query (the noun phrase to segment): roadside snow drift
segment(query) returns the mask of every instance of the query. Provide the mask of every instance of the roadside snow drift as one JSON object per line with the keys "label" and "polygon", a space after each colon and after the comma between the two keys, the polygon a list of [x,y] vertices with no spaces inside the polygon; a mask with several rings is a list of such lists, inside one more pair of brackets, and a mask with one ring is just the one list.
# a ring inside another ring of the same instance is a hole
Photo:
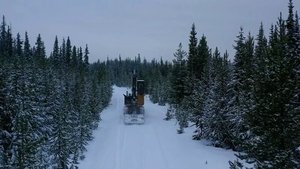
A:
{"label": "roadside snow drift", "polygon": [[236,159],[233,151],[207,146],[201,142],[192,140],[192,136],[193,128],[185,129],[185,133],[179,135],[176,131],[178,127],[175,121],[167,121],[163,120],[166,112],[166,107],[151,103],[147,97],[145,100],[145,123],[142,125],[125,125],[123,121],[123,94],[130,89],[114,87],[111,103],[102,113],[102,120],[98,128],[94,133],[94,140],[88,145],[85,159],[80,162],[79,168],[82,169],[220,169],[229,168],[228,161]]}

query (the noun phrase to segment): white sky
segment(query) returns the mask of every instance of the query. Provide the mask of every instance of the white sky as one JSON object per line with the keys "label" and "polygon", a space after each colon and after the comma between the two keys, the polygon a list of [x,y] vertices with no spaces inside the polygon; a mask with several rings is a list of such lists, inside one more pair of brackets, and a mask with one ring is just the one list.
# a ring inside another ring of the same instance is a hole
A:
{"label": "white sky", "polygon": [[[264,22],[265,30],[269,30],[271,23],[276,23],[279,13],[283,11],[283,15],[286,19],[288,8],[288,0],[125,0],[12,0],[0,0],[0,14],[6,16],[6,22],[12,26],[14,36],[18,31],[24,39],[25,30],[29,33],[32,46],[36,40],[38,33],[40,33],[47,49],[48,55],[52,49],[56,34],[61,42],[63,37],[70,36],[72,45],[80,46],[84,47],[87,43],[90,50],[90,61],[104,60],[108,57],[115,58],[120,54],[122,58],[135,56],[139,53],[144,57],[149,60],[153,58],[173,59],[173,54],[177,48],[179,43],[182,42],[185,49],[187,50],[189,35],[192,23],[195,23],[199,38],[204,33],[207,37],[208,43],[212,49],[218,46],[222,54],[227,49],[232,59],[234,51],[232,46],[241,26],[242,26],[247,34],[250,30],[253,35],[257,34],[260,22]],[[294,9],[300,11],[300,0],[294,0]]]}

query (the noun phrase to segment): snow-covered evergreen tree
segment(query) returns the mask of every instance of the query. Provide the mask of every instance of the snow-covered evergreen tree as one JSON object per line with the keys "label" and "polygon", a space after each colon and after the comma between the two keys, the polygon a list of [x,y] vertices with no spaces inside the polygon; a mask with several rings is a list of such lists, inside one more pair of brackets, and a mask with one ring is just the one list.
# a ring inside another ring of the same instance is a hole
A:
{"label": "snow-covered evergreen tree", "polygon": [[175,109],[175,115],[177,120],[178,120],[180,128],[179,127],[178,133],[182,133],[183,132],[183,128],[187,126],[188,114],[188,112],[184,111],[180,106],[180,105],[186,94],[186,87],[185,87],[187,75],[187,71],[185,59],[186,55],[186,53],[182,48],[182,44],[180,43],[178,48],[176,52],[174,54],[175,59],[173,61],[174,65],[171,78],[171,88],[170,93],[171,103]]}
{"label": "snow-covered evergreen tree", "polygon": [[[57,37],[55,40],[53,51],[48,59],[46,56],[45,47],[40,34],[35,44],[32,48],[26,31],[25,35],[24,46],[19,34],[13,40],[10,28],[6,26],[4,19],[3,21],[0,33],[0,104],[0,168],[58,168],[62,169],[76,166],[85,149],[86,143],[92,139],[92,130],[96,127],[100,117],[99,111],[108,105],[112,91],[108,78],[99,78],[106,77],[106,69],[90,69],[94,64],[83,64],[81,47],[76,53],[76,47],[73,47],[73,53],[70,53],[71,43],[69,37],[66,44],[64,40],[59,50]],[[68,61],[69,55],[72,60]]]}
{"label": "snow-covered evergreen tree", "polygon": [[236,52],[233,65],[233,70],[231,80],[228,87],[227,92],[227,96],[228,102],[224,109],[227,121],[228,127],[232,130],[228,133],[231,135],[229,135],[232,140],[228,140],[231,148],[237,149],[241,149],[244,141],[248,139],[249,135],[249,128],[245,121],[245,117],[247,113],[251,110],[253,104],[253,76],[254,60],[253,62],[254,54],[254,43],[253,38],[250,34],[247,38],[244,37],[242,27],[237,39],[235,48]]}
{"label": "snow-covered evergreen tree", "polygon": [[210,63],[209,83],[207,90],[207,98],[204,102],[204,113],[202,118],[203,124],[203,133],[202,138],[206,139],[211,140],[214,145],[224,147],[233,148],[231,143],[232,139],[229,126],[226,117],[226,105],[228,100],[227,95],[227,88],[229,81],[229,66],[228,55],[226,52],[223,57],[221,57],[217,47]]}
{"label": "snow-covered evergreen tree", "polygon": [[297,44],[299,44],[296,33],[297,27],[295,24],[292,1],[289,2],[289,15],[286,21],[283,20],[282,15],[280,15],[277,25],[271,28],[271,34],[269,42],[269,49],[265,47],[265,42],[261,28],[258,37],[258,46],[256,47],[257,69],[255,87],[254,93],[255,103],[250,112],[246,113],[246,123],[251,129],[252,137],[245,141],[245,146],[243,150],[248,154],[239,156],[245,158],[250,162],[255,162],[256,168],[297,168],[299,165],[299,156],[297,150],[299,146],[299,105],[295,104],[297,92],[297,80],[295,71],[297,68]]}

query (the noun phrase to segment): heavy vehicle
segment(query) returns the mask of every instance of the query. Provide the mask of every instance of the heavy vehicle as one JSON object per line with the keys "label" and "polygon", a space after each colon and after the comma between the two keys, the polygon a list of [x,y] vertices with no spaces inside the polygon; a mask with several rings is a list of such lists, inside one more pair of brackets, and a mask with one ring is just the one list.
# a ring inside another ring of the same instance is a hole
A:
{"label": "heavy vehicle", "polygon": [[127,124],[143,124],[145,121],[144,99],[145,88],[144,81],[145,80],[138,80],[137,77],[136,71],[133,71],[131,93],[128,93],[128,90],[124,96],[124,105],[125,103],[124,110],[124,123]]}

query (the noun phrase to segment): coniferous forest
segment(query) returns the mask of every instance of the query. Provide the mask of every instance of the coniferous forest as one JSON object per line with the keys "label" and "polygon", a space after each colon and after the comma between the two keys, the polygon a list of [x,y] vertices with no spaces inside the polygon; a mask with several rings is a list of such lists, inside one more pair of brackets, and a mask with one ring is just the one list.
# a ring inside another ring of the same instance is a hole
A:
{"label": "coniferous forest", "polygon": [[25,33],[24,41],[18,33],[15,38],[11,33],[11,28],[6,25],[5,18],[3,17],[0,34],[0,113],[0,166],[5,169],[16,168],[22,169],[29,168],[57,168],[64,169],[69,167],[75,169],[80,159],[84,158],[83,154],[88,141],[92,140],[92,130],[97,128],[100,117],[100,112],[108,105],[110,98],[112,89],[104,64],[100,63],[89,64],[88,60],[89,56],[89,51],[87,45],[84,50],[80,47],[72,46],[70,38],[63,39],[61,44],[58,43],[58,38],[56,37],[51,55],[46,57],[44,42],[39,34],[34,45],[30,44],[27,33]]}
{"label": "coniferous forest", "polygon": [[228,162],[231,169],[240,169],[244,168],[242,160],[260,169],[291,169],[300,167],[300,37],[299,18],[291,0],[289,0],[287,19],[280,14],[277,21],[266,29],[262,22],[255,35],[244,31],[242,26],[237,34],[234,44],[234,55],[232,60],[227,52],[222,54],[217,47],[213,49],[208,46],[206,35],[199,37],[194,23],[190,30],[188,51],[184,50],[181,42],[175,51],[173,61],[155,60],[147,61],[138,54],[134,59],[126,58],[108,59],[102,62],[88,63],[89,54],[88,45],[84,48],[72,46],[69,36],[59,44],[57,36],[50,56],[46,56],[44,42],[39,34],[34,45],[29,43],[27,32],[22,39],[20,34],[13,36],[3,16],[0,33],[0,162],[4,168],[55,168],[59,169],[76,168],[80,159],[84,158],[85,147],[89,141],[93,139],[92,132],[101,120],[101,112],[109,103],[112,92],[112,85],[123,86],[130,86],[131,82],[132,70],[137,70],[139,79],[145,79],[146,91],[152,102],[169,106],[165,120],[177,119],[179,128],[175,131],[179,134],[183,133],[185,128],[193,125],[196,129],[192,139],[199,140],[203,139],[208,140],[214,146],[233,150],[237,152],[237,160]]}

